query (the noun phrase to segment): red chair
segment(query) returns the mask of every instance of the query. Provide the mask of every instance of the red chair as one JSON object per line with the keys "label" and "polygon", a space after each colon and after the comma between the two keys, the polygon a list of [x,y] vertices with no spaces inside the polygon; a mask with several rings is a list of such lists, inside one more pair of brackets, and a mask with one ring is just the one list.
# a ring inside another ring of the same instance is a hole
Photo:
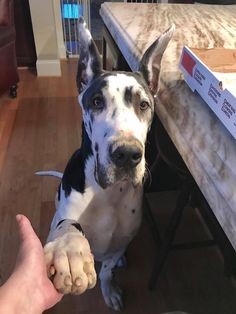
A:
{"label": "red chair", "polygon": [[4,92],[9,88],[10,96],[14,98],[17,96],[17,84],[19,80],[17,65],[15,46],[15,34],[14,19],[13,4],[13,0],[0,0],[0,94]]}

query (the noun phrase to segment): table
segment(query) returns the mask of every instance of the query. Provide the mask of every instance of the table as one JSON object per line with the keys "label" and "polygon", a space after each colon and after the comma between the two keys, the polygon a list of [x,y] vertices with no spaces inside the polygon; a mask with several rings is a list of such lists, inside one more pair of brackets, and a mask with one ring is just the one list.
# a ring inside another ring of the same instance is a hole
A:
{"label": "table", "polygon": [[236,248],[236,141],[199,96],[191,92],[184,81],[179,69],[179,60],[183,46],[187,45],[191,47],[208,48],[217,47],[236,48],[236,5],[223,6],[217,5],[193,4],[186,5],[176,4],[119,3],[103,3],[100,12],[103,21],[130,67],[134,71],[138,69],[140,60],[144,52],[155,39],[173,23],[176,25],[176,32],[165,53],[162,63],[162,70],[159,96],[155,109],[158,116],[209,204],[214,214],[235,250]]}

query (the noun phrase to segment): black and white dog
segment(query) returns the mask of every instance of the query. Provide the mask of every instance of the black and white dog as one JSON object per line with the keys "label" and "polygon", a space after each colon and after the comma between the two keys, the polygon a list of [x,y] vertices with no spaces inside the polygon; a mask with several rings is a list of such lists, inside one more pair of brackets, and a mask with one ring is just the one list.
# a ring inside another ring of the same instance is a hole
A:
{"label": "black and white dog", "polygon": [[79,102],[81,106],[83,115],[82,147],[74,153],[66,167],[64,174],[42,172],[38,174],[55,174],[62,178],[56,198],[56,211],[45,247],[45,256],[48,269],[56,289],[65,294],[71,293],[76,294],[83,293],[86,289],[94,287],[96,280],[96,273],[94,267],[94,259],[103,263],[99,274],[102,291],[106,304],[117,311],[122,308],[121,290],[113,281],[112,271],[119,260],[123,255],[128,245],[137,232],[141,222],[142,210],[143,181],[145,173],[145,142],[152,120],[154,112],[154,98],[158,89],[161,61],[164,52],[173,34],[174,26],[169,29],[156,40],[145,53],[142,59],[139,72],[130,73],[126,72],[108,72],[102,70],[99,53],[83,20],[79,20],[80,55],[77,78],[77,82],[79,93]]}

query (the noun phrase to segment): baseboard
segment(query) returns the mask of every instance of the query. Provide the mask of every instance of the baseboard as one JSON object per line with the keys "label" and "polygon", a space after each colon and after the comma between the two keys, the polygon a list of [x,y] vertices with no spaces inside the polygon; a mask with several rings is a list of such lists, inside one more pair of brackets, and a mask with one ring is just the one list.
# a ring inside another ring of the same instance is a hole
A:
{"label": "baseboard", "polygon": [[40,76],[61,76],[61,69],[60,60],[58,59],[51,59],[53,60],[47,59],[38,59],[36,63],[37,75]]}

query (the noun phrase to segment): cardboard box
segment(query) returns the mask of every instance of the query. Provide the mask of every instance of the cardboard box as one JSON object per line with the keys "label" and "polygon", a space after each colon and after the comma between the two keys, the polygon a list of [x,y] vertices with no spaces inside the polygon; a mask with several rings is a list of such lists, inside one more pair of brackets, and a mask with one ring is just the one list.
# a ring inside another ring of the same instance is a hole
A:
{"label": "cardboard box", "polygon": [[184,79],[192,90],[193,91],[197,91],[233,136],[236,140],[236,49],[225,49],[221,48],[205,49],[200,49],[184,47],[181,57],[180,64],[180,69],[184,75]]}

